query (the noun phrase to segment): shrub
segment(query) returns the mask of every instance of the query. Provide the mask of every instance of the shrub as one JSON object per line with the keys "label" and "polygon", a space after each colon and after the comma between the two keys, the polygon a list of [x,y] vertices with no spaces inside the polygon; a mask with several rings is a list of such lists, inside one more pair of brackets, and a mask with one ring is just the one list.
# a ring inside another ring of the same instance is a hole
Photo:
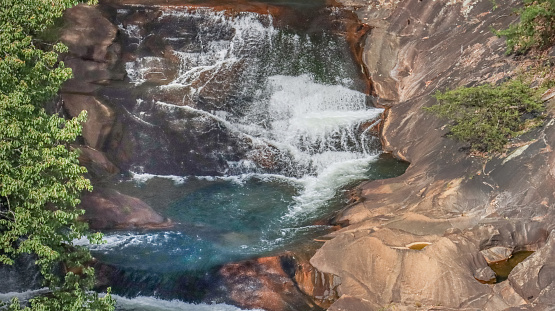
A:
{"label": "shrub", "polygon": [[521,76],[508,81],[496,86],[489,84],[473,87],[460,87],[454,90],[443,92],[437,92],[434,96],[440,103],[424,109],[454,122],[449,126],[449,136],[469,143],[471,150],[484,152],[501,151],[511,138],[520,135],[529,129],[542,123],[544,107],[541,100],[541,96],[547,88],[547,84],[533,89],[529,80]]}
{"label": "shrub", "polygon": [[532,48],[539,48],[541,49],[549,47],[555,42],[555,0],[523,0],[524,6],[516,11],[520,16],[520,22],[512,25],[508,28],[503,30],[493,30],[497,36],[506,36],[507,40],[507,55],[514,52],[523,53]]}

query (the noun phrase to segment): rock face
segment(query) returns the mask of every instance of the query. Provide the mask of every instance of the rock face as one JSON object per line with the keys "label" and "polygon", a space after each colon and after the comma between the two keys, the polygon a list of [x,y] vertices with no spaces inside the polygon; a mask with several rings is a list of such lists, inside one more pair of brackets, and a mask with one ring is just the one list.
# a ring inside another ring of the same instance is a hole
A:
{"label": "rock face", "polygon": [[114,127],[118,128],[115,110],[108,102],[104,102],[98,91],[102,85],[122,80],[125,76],[117,69],[121,56],[121,46],[115,41],[118,29],[102,13],[98,8],[84,5],[78,5],[66,11],[64,15],[65,26],[61,29],[61,39],[70,49],[63,59],[67,67],[72,67],[74,78],[63,84],[61,98],[64,112],[70,117],[75,117],[83,111],[87,112],[87,121],[83,124],[82,145],[74,147],[80,149],[80,163],[88,169],[90,178],[97,189],[94,192],[83,194],[81,207],[85,209],[84,219],[88,221],[92,229],[152,228],[167,227],[172,223],[163,218],[145,203],[140,200],[112,190],[108,190],[98,186],[99,182],[117,174],[121,170],[105,153],[107,143],[114,134]]}
{"label": "rock face", "polygon": [[[382,1],[344,0],[371,29],[367,37],[363,58],[380,104],[389,108],[382,132],[382,142],[385,150],[411,163],[405,174],[396,178],[371,182],[359,187],[360,199],[344,211],[335,221],[350,225],[332,234],[330,238],[310,261],[320,271],[338,276],[342,281],[338,288],[341,298],[328,310],[374,310],[390,307],[397,310],[426,309],[500,310],[519,307],[546,309],[553,308],[552,264],[548,262],[551,255],[555,183],[554,153],[551,146],[555,141],[555,122],[550,115],[545,125],[516,140],[506,154],[483,158],[467,155],[464,144],[445,138],[445,123],[422,109],[435,103],[434,92],[459,86],[498,81],[510,75],[525,59],[516,60],[504,55],[504,39],[495,37],[489,28],[504,28],[517,18],[511,13],[517,1],[504,1],[494,10],[490,1]],[[488,279],[487,262],[501,260],[520,250],[537,251],[513,270],[508,281],[493,285],[480,283],[475,277]],[[412,250],[405,247],[410,242],[427,241],[433,243],[421,250]]]}

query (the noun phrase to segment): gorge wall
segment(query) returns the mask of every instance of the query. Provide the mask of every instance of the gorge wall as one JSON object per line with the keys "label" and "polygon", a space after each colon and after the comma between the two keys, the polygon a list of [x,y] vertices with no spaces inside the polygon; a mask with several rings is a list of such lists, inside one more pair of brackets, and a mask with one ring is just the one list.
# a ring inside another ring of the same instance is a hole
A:
{"label": "gorge wall", "polygon": [[[462,144],[446,138],[445,122],[420,109],[434,104],[433,92],[459,86],[499,81],[511,75],[527,59],[504,56],[504,40],[493,36],[489,27],[504,28],[518,18],[510,12],[518,5],[518,1],[497,1],[496,6],[489,0],[410,0],[404,1],[340,0],[343,4],[356,12],[367,33],[362,57],[379,105],[389,108],[382,130],[382,143],[385,150],[411,163],[405,174],[396,178],[370,182],[359,186],[357,201],[341,212],[335,222],[349,225],[327,236],[328,240],[310,261],[317,270],[304,263],[295,283],[291,281],[291,274],[277,269],[266,278],[277,279],[293,291],[300,289],[326,302],[322,306],[327,307],[331,296],[341,296],[328,310],[430,309],[437,310],[461,309],[465,310],[550,309],[555,303],[555,265],[550,261],[555,251],[553,228],[555,197],[555,176],[554,153],[551,146],[555,141],[555,129],[551,114],[543,126],[518,139],[506,154],[488,158],[469,156]],[[88,202],[86,218],[97,228],[166,227],[173,225],[143,202],[102,186],[102,181],[120,172],[132,155],[131,148],[140,137],[124,137],[123,124],[137,122],[120,116],[105,102],[99,89],[124,80],[122,61],[121,46],[115,41],[119,31],[99,10],[80,5],[65,14],[69,25],[62,33],[63,40],[71,49],[64,62],[74,70],[75,78],[64,85],[62,93],[64,111],[72,117],[85,108],[91,120],[84,127],[81,159],[98,185],[83,201]],[[536,251],[513,270],[507,281],[495,284],[482,284],[492,278],[487,262],[501,260],[520,250]],[[231,264],[226,269],[232,281],[236,271],[257,270],[263,261],[271,272],[278,265],[270,259],[260,259],[258,263]],[[130,24],[148,24],[148,16],[138,16]],[[408,247],[417,242],[430,244],[419,251]],[[113,141],[119,144],[111,154],[103,152]],[[287,301],[264,307],[278,309],[284,305],[296,305]],[[146,72],[151,80],[161,79],[160,72]],[[325,285],[317,288],[310,284],[310,278]],[[273,299],[277,288],[267,281]],[[108,213],[99,207],[110,205],[112,212]],[[244,294],[244,287],[237,286],[237,293]],[[260,280],[260,273],[248,272]],[[256,308],[246,300],[242,305]],[[176,74],[166,69],[162,75]],[[119,1],[101,1],[110,5]],[[271,301],[262,295],[256,299]]]}
{"label": "gorge wall", "polygon": [[[389,108],[381,136],[384,149],[412,163],[405,174],[396,178],[365,183],[359,186],[358,201],[346,208],[335,221],[349,225],[330,235],[328,240],[310,261],[318,270],[338,276],[342,280],[338,289],[340,297],[328,310],[410,310],[415,309],[456,310],[552,309],[555,303],[555,267],[550,259],[554,251],[554,228],[555,154],[551,146],[555,141],[555,129],[551,106],[545,125],[515,140],[505,154],[486,157],[468,155],[464,144],[446,138],[445,122],[421,109],[434,103],[433,92],[462,86],[501,81],[528,62],[525,57],[504,56],[504,39],[495,37],[489,28],[503,29],[518,18],[513,12],[519,1],[491,1],[487,0],[439,1],[423,0],[387,1],[343,0],[344,4],[357,12],[359,19],[371,28],[366,40],[363,58],[380,104]],[[506,281],[495,284],[482,284],[492,277],[488,262],[505,259],[519,250],[536,251],[515,268]],[[414,242],[426,242],[427,247],[417,250],[409,248]]]}

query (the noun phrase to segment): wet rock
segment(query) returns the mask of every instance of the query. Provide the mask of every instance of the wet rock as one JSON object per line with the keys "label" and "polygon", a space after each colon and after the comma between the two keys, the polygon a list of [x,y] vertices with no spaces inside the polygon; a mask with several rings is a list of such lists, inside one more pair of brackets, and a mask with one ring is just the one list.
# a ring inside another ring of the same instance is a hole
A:
{"label": "wet rock", "polygon": [[494,271],[488,266],[487,267],[483,267],[478,269],[474,272],[474,278],[482,283],[494,283],[496,279],[496,275]]}
{"label": "wet rock", "polygon": [[550,304],[555,305],[555,263],[551,260],[555,254],[555,235],[552,231],[547,243],[524,261],[519,264],[514,268],[509,276],[509,282],[518,294],[529,302],[536,302],[544,304]]}
{"label": "wet rock", "polygon": [[87,168],[88,172],[95,180],[107,178],[119,173],[119,169],[110,161],[107,158],[104,153],[86,146],[79,147],[79,163]]}
{"label": "wet rock", "polygon": [[83,194],[81,200],[81,206],[85,211],[83,219],[89,223],[91,229],[118,229],[141,228],[159,228],[170,227],[172,224],[170,220],[164,218],[158,214],[147,204],[136,198],[125,195],[114,190],[97,187],[92,192]]}
{"label": "wet rock", "polygon": [[117,166],[124,170],[139,166],[149,173],[181,176],[190,175],[218,175],[229,168],[229,161],[238,161],[249,150],[250,142],[228,130],[225,123],[215,119],[206,113],[193,109],[160,103],[142,105],[135,108],[135,114],[125,114],[118,117],[107,145],[107,153]]}
{"label": "wet rock", "polygon": [[160,85],[168,84],[174,80],[177,76],[179,65],[179,63],[167,58],[157,57],[145,57],[138,59],[129,65],[130,70],[136,75],[134,79]]}
{"label": "wet rock", "polygon": [[291,277],[294,272],[295,262],[290,253],[282,256],[260,258],[236,263],[226,264],[220,269],[220,273],[224,279],[229,292],[229,296],[235,304],[244,308],[258,308],[270,311],[290,310],[291,311],[307,309],[316,310],[320,310],[310,299],[301,292]]}
{"label": "wet rock", "polygon": [[488,263],[492,263],[502,261],[509,259],[509,258],[513,252],[513,249],[505,247],[500,246],[496,246],[485,250],[480,251]]}
{"label": "wet rock", "polygon": [[93,96],[70,94],[65,93],[62,96],[64,107],[71,117],[76,117],[83,111],[87,111],[87,121],[83,124],[82,135],[86,144],[94,149],[102,149],[107,138],[111,131],[112,126],[115,120],[115,116],[113,110],[99,101]]}

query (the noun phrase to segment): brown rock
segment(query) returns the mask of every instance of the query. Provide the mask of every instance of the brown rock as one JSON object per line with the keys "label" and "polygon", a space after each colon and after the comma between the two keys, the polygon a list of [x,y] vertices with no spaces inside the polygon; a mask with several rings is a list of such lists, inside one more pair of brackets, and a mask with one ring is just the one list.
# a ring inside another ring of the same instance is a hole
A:
{"label": "brown rock", "polygon": [[[352,5],[361,20],[372,27],[367,37],[363,58],[380,103],[389,107],[382,131],[382,142],[385,150],[411,163],[405,174],[396,178],[365,183],[360,189],[360,200],[341,213],[336,220],[350,225],[333,233],[333,239],[325,243],[310,262],[320,271],[340,276],[342,282],[337,291],[343,295],[329,310],[369,310],[390,307],[410,310],[420,305],[428,309],[459,310],[468,309],[501,310],[533,302],[540,309],[554,304],[552,265],[546,261],[553,256],[543,244],[554,223],[555,164],[555,122],[548,120],[545,126],[530,133],[509,150],[508,155],[478,158],[465,153],[464,144],[445,137],[447,130],[444,121],[426,112],[422,108],[438,102],[431,96],[434,92],[466,85],[498,81],[526,60],[506,57],[504,41],[494,36],[488,28],[504,29],[517,18],[510,13],[518,2],[507,0],[494,11],[488,0],[442,2],[379,0],[344,0],[345,4]],[[508,257],[513,250],[532,250],[541,249],[516,267],[511,274],[508,283],[492,285],[480,284],[473,274],[487,265],[481,251],[491,261]],[[420,251],[403,249],[393,245],[392,238],[380,233],[385,228],[402,231],[411,236],[402,239],[416,241],[428,240],[434,243]]]}
{"label": "brown rock", "polygon": [[91,229],[115,229],[138,228],[155,228],[170,227],[172,224],[170,220],[164,218],[158,214],[148,205],[139,199],[122,194],[114,190],[96,187],[94,191],[90,193],[83,193],[80,206],[86,211],[82,218],[90,224]]}
{"label": "brown rock", "polygon": [[513,249],[505,247],[500,246],[496,246],[488,249],[482,250],[481,252],[485,259],[488,263],[493,263],[508,260],[512,253],[513,253]]}
{"label": "brown rock", "polygon": [[524,298],[528,302],[532,302],[544,304],[555,305],[555,264],[553,261],[555,254],[555,235],[552,231],[550,236],[546,244],[533,254],[514,268],[509,276],[509,282],[518,294]]}
{"label": "brown rock", "polygon": [[114,112],[107,106],[98,101],[95,97],[84,95],[68,94],[66,93],[62,95],[64,108],[66,109],[71,117],[77,117],[83,110],[87,110],[87,120],[83,125],[82,135],[86,144],[94,149],[102,149],[105,141],[110,132],[115,119]]}
{"label": "brown rock", "polygon": [[474,278],[482,283],[487,284],[495,283],[496,277],[496,275],[494,271],[488,266],[484,267],[482,267],[477,269],[474,273]]}
{"label": "brown rock", "polygon": [[79,146],[79,160],[80,164],[86,167],[88,171],[94,178],[99,179],[106,178],[114,175],[119,173],[119,169],[110,161],[106,157],[103,153],[97,150],[84,146]]}
{"label": "brown rock", "polygon": [[81,4],[64,11],[64,20],[67,25],[62,29],[61,36],[61,41],[69,47],[70,53],[82,59],[100,62],[104,62],[108,61],[108,48],[115,39],[117,32],[117,27],[103,17],[100,11],[94,7]]}
{"label": "brown rock", "polygon": [[267,257],[235,263],[227,264],[221,268],[220,273],[224,279],[229,292],[229,296],[235,303],[243,308],[258,308],[270,311],[283,311],[288,310],[293,311],[306,309],[319,310],[312,301],[300,291],[291,277],[291,270],[295,264],[291,254],[287,254],[282,256]]}
{"label": "brown rock", "polygon": [[62,92],[65,93],[90,94],[97,90],[101,87],[101,84],[111,79],[112,75],[109,70],[109,67],[107,63],[103,63],[83,60],[78,58],[72,58],[64,60],[66,66],[71,68],[73,72],[73,78],[65,82],[62,87]]}

